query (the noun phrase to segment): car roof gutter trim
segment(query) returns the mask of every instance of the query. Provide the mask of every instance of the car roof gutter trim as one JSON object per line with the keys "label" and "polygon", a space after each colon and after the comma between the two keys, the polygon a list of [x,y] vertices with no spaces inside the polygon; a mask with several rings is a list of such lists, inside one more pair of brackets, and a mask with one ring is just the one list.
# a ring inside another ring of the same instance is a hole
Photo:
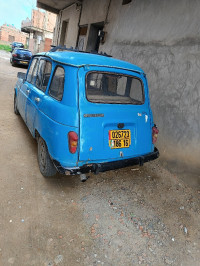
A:
{"label": "car roof gutter trim", "polygon": [[39,56],[44,57],[44,56],[49,58],[57,63],[70,66],[73,67],[79,68],[84,67],[103,67],[107,68],[116,69],[128,71],[130,71],[141,75],[145,73],[141,71],[128,68],[119,67],[115,66],[106,65],[90,64],[86,64],[78,65],[66,63],[55,59],[48,55],[34,55],[33,57]]}

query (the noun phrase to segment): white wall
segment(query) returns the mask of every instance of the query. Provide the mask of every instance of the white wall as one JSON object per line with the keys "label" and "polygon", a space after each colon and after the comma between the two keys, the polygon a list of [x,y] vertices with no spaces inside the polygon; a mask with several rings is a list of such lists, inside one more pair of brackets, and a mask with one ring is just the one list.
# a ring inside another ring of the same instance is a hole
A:
{"label": "white wall", "polygon": [[[55,33],[54,44],[55,42],[58,46],[59,45],[60,37],[62,29],[61,30],[63,21],[67,21],[68,22],[68,26],[66,34],[65,45],[68,47],[75,47],[76,45],[77,38],[78,32],[78,25],[80,13],[80,9],[76,8],[76,6],[75,4],[70,7],[60,12],[59,16],[58,16],[56,29]],[[56,38],[56,42],[55,40]]]}
{"label": "white wall", "polygon": [[106,15],[109,3],[109,0],[84,0],[82,10],[80,25],[86,25],[88,24],[101,22],[105,20]]}

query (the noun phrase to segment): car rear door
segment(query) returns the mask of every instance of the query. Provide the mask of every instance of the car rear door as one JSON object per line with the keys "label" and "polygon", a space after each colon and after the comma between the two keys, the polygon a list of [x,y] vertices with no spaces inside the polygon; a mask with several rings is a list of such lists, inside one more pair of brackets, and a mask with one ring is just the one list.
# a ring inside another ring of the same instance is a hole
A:
{"label": "car rear door", "polygon": [[30,131],[34,134],[34,129],[35,117],[40,109],[43,103],[43,99],[45,95],[46,88],[47,88],[51,73],[52,65],[52,64],[49,58],[48,61],[46,58],[40,57],[37,62],[37,69],[35,73],[35,76],[32,83],[29,86],[30,91],[27,103],[26,110],[26,117],[27,125]]}
{"label": "car rear door", "polygon": [[151,117],[146,78],[143,74],[124,70],[106,68],[96,67],[89,67],[79,69],[79,97],[80,119],[80,141],[79,160],[85,162],[114,160],[126,158],[136,157],[140,155],[146,154],[152,151]]}

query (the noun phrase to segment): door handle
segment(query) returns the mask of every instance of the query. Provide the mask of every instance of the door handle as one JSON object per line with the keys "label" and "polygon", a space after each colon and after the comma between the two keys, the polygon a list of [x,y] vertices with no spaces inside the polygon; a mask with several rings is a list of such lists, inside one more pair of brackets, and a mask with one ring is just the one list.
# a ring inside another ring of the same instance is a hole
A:
{"label": "door handle", "polygon": [[39,97],[35,97],[35,102],[39,103],[40,102],[40,98]]}

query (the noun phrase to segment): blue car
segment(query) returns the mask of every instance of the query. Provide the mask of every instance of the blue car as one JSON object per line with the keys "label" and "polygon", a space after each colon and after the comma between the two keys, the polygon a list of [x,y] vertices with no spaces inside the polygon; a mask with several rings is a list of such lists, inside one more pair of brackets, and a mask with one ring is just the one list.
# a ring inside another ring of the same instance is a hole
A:
{"label": "blue car", "polygon": [[14,49],[17,48],[24,48],[24,44],[22,43],[17,42],[13,42],[12,44],[11,42],[11,51],[12,53]]}
{"label": "blue car", "polygon": [[14,91],[14,112],[21,115],[32,135],[38,141],[38,161],[41,174],[46,177],[55,175],[57,171],[66,175],[80,175],[83,181],[87,178],[85,174],[92,172],[96,173],[144,163],[157,158],[160,154],[154,145],[157,139],[158,130],[154,123],[149,99],[147,79],[143,70],[133,64],[112,58],[105,54],[94,54],[60,47],[56,47],[46,53],[41,53],[32,57],[27,73],[18,73],[18,79]]}
{"label": "blue car", "polygon": [[31,59],[32,55],[31,51],[27,50],[28,49],[19,48],[15,48],[11,54],[10,62],[12,66],[19,65],[23,65],[28,67],[29,63]]}

